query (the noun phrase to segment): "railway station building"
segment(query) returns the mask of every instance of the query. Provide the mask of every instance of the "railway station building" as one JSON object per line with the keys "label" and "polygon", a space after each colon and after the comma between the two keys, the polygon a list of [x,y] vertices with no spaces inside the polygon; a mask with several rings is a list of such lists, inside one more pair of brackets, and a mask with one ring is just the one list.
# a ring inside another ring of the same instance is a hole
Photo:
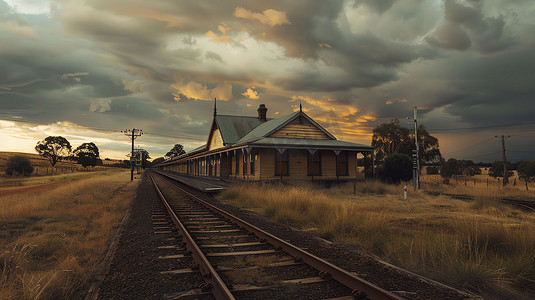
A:
{"label": "railway station building", "polygon": [[206,144],[185,154],[163,162],[156,167],[160,169],[195,176],[209,176],[223,179],[248,180],[286,180],[290,181],[319,180],[351,180],[357,178],[357,154],[371,157],[373,162],[373,147],[339,140],[301,110],[292,113],[278,118],[267,118],[267,107],[261,103],[258,110],[258,116],[244,116],[218,115],[215,108],[212,122]]}

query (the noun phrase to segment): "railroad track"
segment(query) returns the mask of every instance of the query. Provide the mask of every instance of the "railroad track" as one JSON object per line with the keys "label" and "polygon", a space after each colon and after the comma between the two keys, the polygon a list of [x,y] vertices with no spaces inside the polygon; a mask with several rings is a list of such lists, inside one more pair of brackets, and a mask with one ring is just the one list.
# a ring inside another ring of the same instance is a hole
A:
{"label": "railroad track", "polygon": [[[535,212],[535,200],[531,199],[527,199],[515,197],[496,197],[496,201],[497,200],[503,203],[512,205],[520,208],[526,210],[530,211]],[[439,195],[443,195],[451,197],[455,199],[464,200],[475,200],[475,197],[470,195],[445,193],[430,191],[423,191],[430,195],[438,196]]]}
{"label": "railroad track", "polygon": [[[193,260],[192,264],[185,268],[162,271],[162,273],[189,276],[190,280],[197,280],[195,288],[166,294],[167,299],[194,299],[199,298],[236,299],[401,299],[401,298],[357,276],[288,243],[210,204],[182,188],[179,184],[162,174],[151,173],[150,177],[162,203],[162,209],[153,211],[153,223],[156,233],[171,234],[176,226],[178,232],[175,237],[164,240],[169,243],[159,247],[170,252],[161,259]],[[205,282],[198,282],[200,277]]]}

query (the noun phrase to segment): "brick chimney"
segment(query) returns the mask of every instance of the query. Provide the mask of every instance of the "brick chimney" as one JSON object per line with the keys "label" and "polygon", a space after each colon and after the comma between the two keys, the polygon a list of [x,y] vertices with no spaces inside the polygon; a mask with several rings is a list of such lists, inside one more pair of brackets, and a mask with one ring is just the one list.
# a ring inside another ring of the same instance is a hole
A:
{"label": "brick chimney", "polygon": [[266,114],[268,109],[265,106],[265,104],[260,104],[258,110],[257,108],[258,114],[258,118],[261,122],[265,122],[267,121]]}

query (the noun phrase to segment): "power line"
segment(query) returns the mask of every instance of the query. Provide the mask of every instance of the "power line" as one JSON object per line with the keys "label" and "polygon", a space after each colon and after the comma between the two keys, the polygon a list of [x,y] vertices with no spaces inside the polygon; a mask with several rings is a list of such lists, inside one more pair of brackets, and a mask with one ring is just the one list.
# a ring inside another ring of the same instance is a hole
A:
{"label": "power line", "polygon": [[497,151],[495,152],[483,154],[480,154],[468,156],[461,156],[465,159],[474,159],[490,157],[501,153],[501,151]]}
{"label": "power line", "polygon": [[485,129],[492,128],[507,127],[520,126],[531,125],[535,124],[535,121],[532,122],[516,123],[511,124],[493,125],[474,127],[454,128],[434,128],[426,129],[429,131],[455,131],[466,130]]}
{"label": "power line", "polygon": [[458,150],[448,152],[450,153],[454,153],[464,151],[466,150],[474,147],[489,141],[493,139],[493,137],[486,139],[482,141],[472,145]]}

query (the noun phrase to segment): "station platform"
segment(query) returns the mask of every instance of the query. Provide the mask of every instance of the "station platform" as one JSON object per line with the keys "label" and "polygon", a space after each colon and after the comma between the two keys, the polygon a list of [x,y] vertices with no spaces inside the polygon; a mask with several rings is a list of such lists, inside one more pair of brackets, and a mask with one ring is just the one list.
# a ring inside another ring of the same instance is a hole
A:
{"label": "station platform", "polygon": [[173,172],[167,171],[155,170],[153,171],[176,180],[184,184],[196,189],[200,191],[209,193],[224,190],[229,186],[229,182],[224,181],[217,178],[210,177],[204,176],[194,176],[179,174]]}

